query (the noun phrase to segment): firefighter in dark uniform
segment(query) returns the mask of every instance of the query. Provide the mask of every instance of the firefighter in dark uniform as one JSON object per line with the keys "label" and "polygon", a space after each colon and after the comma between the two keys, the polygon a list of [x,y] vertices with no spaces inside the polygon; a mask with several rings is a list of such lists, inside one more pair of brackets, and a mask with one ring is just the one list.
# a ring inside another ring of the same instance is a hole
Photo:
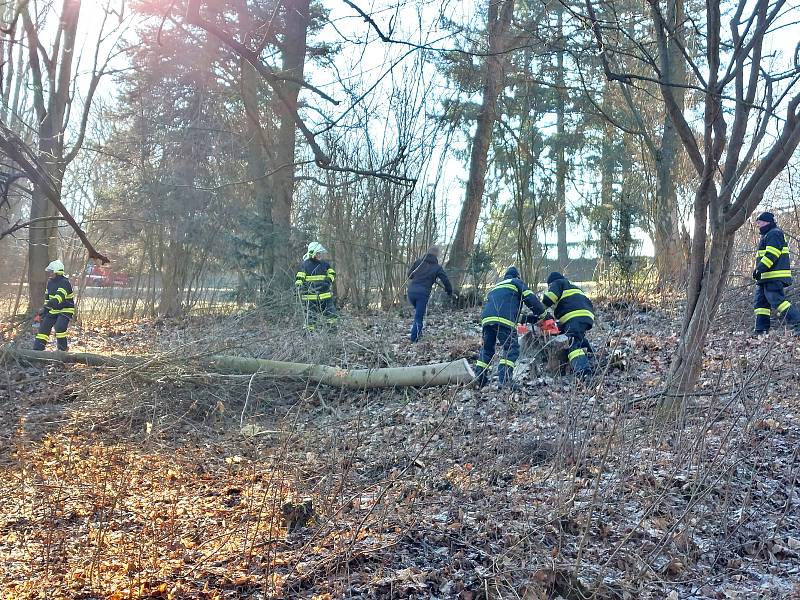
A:
{"label": "firefighter in dark uniform", "polygon": [[580,288],[573,284],[559,272],[552,272],[547,278],[548,289],[544,294],[542,300],[545,306],[552,309],[555,316],[559,323],[560,332],[570,337],[570,344],[568,358],[571,367],[574,373],[579,376],[588,376],[593,372],[589,358],[593,353],[592,348],[586,337],[586,333],[592,328],[595,319],[593,305],[591,301]]}
{"label": "firefighter in dark uniform", "polygon": [[783,232],[777,225],[773,213],[763,211],[754,222],[761,234],[761,238],[756,257],[756,267],[752,275],[757,284],[754,301],[755,324],[754,331],[757,335],[769,332],[771,310],[775,310],[778,316],[785,319],[794,329],[796,333],[800,333],[800,311],[785,298],[785,288],[792,283],[789,248]]}
{"label": "firefighter in dark uniform", "polygon": [[74,317],[75,309],[74,294],[72,286],[64,274],[64,265],[61,260],[56,260],[47,265],[46,270],[50,276],[47,283],[44,305],[34,319],[39,321],[39,330],[35,337],[34,350],[44,350],[49,341],[51,329],[55,330],[57,349],[66,352],[68,348],[67,331],[70,321]]}
{"label": "firefighter in dark uniform", "polygon": [[305,304],[306,312],[306,328],[312,332],[323,318],[326,325],[333,326],[337,321],[337,314],[333,295],[332,286],[335,280],[335,271],[328,262],[324,260],[327,251],[319,242],[312,242],[296,275],[295,284],[301,299]]}
{"label": "firefighter in dark uniform", "polygon": [[502,357],[499,362],[498,371],[498,379],[501,386],[513,387],[513,374],[515,365],[520,352],[517,336],[516,327],[520,319],[523,304],[527,306],[536,317],[542,318],[547,311],[536,296],[520,278],[518,270],[514,267],[510,267],[501,280],[497,282],[489,292],[485,301],[481,317],[483,344],[479,360],[476,362],[477,384],[482,388],[488,381],[490,364],[498,343],[502,350]]}

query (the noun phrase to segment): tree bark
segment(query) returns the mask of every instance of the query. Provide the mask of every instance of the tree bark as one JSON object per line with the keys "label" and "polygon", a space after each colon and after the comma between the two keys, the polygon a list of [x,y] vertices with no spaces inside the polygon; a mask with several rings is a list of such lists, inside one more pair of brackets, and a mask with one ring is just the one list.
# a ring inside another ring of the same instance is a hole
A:
{"label": "tree bark", "polygon": [[182,311],[182,305],[181,300],[186,282],[186,252],[182,238],[182,233],[176,231],[175,237],[170,239],[162,268],[162,286],[157,313],[162,316],[173,317],[180,315]]}
{"label": "tree bark", "polygon": [[556,138],[555,142],[556,176],[556,186],[555,193],[557,232],[557,266],[559,271],[564,271],[569,263],[569,257],[567,239],[567,219],[566,188],[567,166],[565,152],[565,97],[566,93],[564,75],[563,12],[562,6],[557,3],[557,20],[558,48],[556,56],[556,83],[555,87],[556,99]]}
{"label": "tree bark", "polygon": [[[33,186],[30,220],[56,216],[56,201],[60,204],[61,188],[66,167],[81,143],[85,122],[81,126],[79,140],[69,152],[65,152],[65,138],[69,117],[69,107],[72,101],[71,87],[73,74],[73,62],[76,52],[76,35],[81,6],[81,0],[63,0],[59,23],[59,34],[52,50],[53,55],[44,65],[50,88],[46,92],[43,81],[42,63],[39,58],[39,38],[35,23],[25,6],[21,11],[28,44],[30,69],[33,82],[34,105],[38,119],[38,164],[34,166],[41,170],[41,177],[34,177],[29,173]],[[57,234],[56,221],[51,225],[31,228],[28,259],[29,277],[29,289],[28,308],[29,312],[36,310],[41,304],[46,284],[45,266],[57,255]],[[86,103],[90,103],[95,88],[91,87]],[[97,86],[93,76],[92,85]]]}
{"label": "tree bark", "polygon": [[[48,277],[44,267],[52,260],[51,253],[51,231],[54,226],[48,221],[43,221],[38,224],[31,225],[29,231],[28,254],[28,313],[33,312],[41,308],[43,301]],[[42,219],[53,216],[54,212],[44,191],[39,186],[34,186],[31,197],[30,220]]]}
{"label": "tree bark", "polygon": [[[208,373],[258,375],[281,379],[305,381],[338,387],[355,389],[457,385],[468,384],[476,378],[468,362],[464,359],[443,363],[416,366],[369,369],[342,369],[325,365],[297,363],[231,356],[212,356],[196,360],[197,367]],[[151,366],[155,369],[164,362],[164,358],[147,356],[105,355],[89,353],[47,352],[12,348],[0,346],[0,359],[27,361],[54,361],[100,367],[138,367],[145,369]],[[180,361],[188,365],[190,361]]]}
{"label": "tree bark", "polygon": [[[661,144],[655,157],[656,169],[656,198],[654,216],[654,237],[655,261],[659,279],[659,286],[663,289],[685,280],[687,269],[686,258],[679,230],[679,215],[675,176],[681,142],[677,131],[669,112],[665,111]],[[672,85],[672,95],[678,107],[682,112],[685,104],[685,87],[687,76],[687,66],[680,49],[685,44],[684,21],[684,0],[669,0],[667,7],[666,20],[673,32],[667,42],[667,64],[666,81]]]}
{"label": "tree bark", "polygon": [[506,46],[506,40],[513,14],[514,0],[490,0],[489,5],[487,29],[489,52],[484,65],[482,104],[477,120],[477,127],[472,143],[469,172],[465,195],[455,236],[450,251],[450,257],[447,265],[448,273],[455,289],[460,289],[463,283],[467,265],[473,252],[475,236],[482,206],[482,199],[485,187],[485,178],[488,166],[488,152],[491,144],[494,125],[497,118],[497,107],[498,97],[504,86],[505,71],[505,59],[502,53]]}
{"label": "tree bark", "polygon": [[[274,246],[273,206],[271,182],[267,174],[269,162],[267,135],[261,123],[261,112],[259,107],[260,87],[261,78],[253,65],[244,58],[240,58],[240,76],[241,94],[248,130],[245,134],[247,138],[247,179],[252,181],[251,186],[253,204],[263,229],[260,241],[262,245],[259,270],[265,281],[269,280],[273,273],[274,265]],[[247,6],[242,4],[237,6],[240,27],[247,35],[254,29]]]}
{"label": "tree bark", "polygon": [[[614,197],[614,189],[616,166],[616,154],[614,150],[614,140],[616,129],[607,119],[604,123],[604,136],[601,146],[601,156],[600,163],[601,175],[600,198],[600,224],[598,253],[605,269],[611,267],[614,254],[613,231]],[[610,82],[605,85],[603,96],[603,110],[608,113],[612,108],[612,91]]]}
{"label": "tree bark", "polygon": [[[718,231],[719,235],[714,237],[709,249],[708,260],[704,267],[703,282],[693,309],[688,315],[688,322],[670,366],[666,389],[676,395],[687,393],[695,387],[701,373],[705,342],[707,335],[716,316],[723,291],[726,288],[735,236]],[[674,395],[665,402],[665,406],[671,410],[677,408],[680,404]]]}
{"label": "tree bark", "polygon": [[290,267],[293,263],[289,254],[289,238],[294,189],[296,137],[296,124],[294,115],[296,111],[300,88],[300,84],[304,79],[304,70],[307,47],[307,35],[309,23],[310,0],[285,0],[285,25],[282,43],[282,71],[292,78],[282,82],[284,101],[277,103],[279,126],[275,149],[275,159],[277,171],[273,177],[274,203],[272,209],[272,218],[274,229],[275,267],[292,275]]}

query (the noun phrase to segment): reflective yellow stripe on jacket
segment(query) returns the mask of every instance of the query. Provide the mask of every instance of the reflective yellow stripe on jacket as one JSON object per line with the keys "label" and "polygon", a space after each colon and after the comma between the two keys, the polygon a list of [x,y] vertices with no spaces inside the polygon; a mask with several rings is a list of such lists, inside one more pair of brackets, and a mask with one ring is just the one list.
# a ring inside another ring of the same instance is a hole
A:
{"label": "reflective yellow stripe on jacket", "polygon": [[515,291],[519,291],[517,287],[513,284],[509,283],[502,283],[502,282],[494,286],[490,292],[495,290],[502,289],[509,289]]}
{"label": "reflective yellow stripe on jacket", "polygon": [[[784,246],[781,251],[780,254],[790,254],[790,251],[788,246]],[[759,257],[763,257],[767,251],[766,249],[762,250],[758,250],[757,252],[757,256]],[[771,246],[770,246],[767,248],[776,248]]]}
{"label": "reflective yellow stripe on jacket", "polygon": [[482,325],[493,324],[500,324],[512,328],[516,328],[516,323],[510,320],[501,317],[495,316],[490,316],[482,319],[481,323]]}
{"label": "reflective yellow stripe on jacket", "polygon": [[561,296],[561,299],[563,299],[570,296],[578,294],[583,295],[585,295],[583,291],[581,289],[573,288],[574,289],[570,289],[564,290],[564,291]]}
{"label": "reflective yellow stripe on jacket", "polygon": [[778,270],[774,271],[770,271],[762,272],[760,278],[762,280],[781,278],[791,278],[791,270]]}
{"label": "reflective yellow stripe on jacket", "polygon": [[584,309],[579,309],[567,313],[559,318],[559,322],[563,324],[573,318],[580,317],[586,317],[594,320],[594,315],[591,311]]}

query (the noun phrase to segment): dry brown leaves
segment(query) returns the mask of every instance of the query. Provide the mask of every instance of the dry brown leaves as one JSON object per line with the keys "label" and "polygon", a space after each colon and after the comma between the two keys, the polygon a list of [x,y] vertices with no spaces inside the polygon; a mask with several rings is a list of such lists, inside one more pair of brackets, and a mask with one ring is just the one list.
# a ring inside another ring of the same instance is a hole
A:
{"label": "dry brown leaves", "polygon": [[[204,394],[224,407],[211,417],[181,412],[167,428],[163,418],[130,416],[130,430],[109,432],[106,422],[120,423],[62,392],[69,388],[80,399],[86,370],[10,369],[3,422],[8,432],[0,460],[0,553],[11,558],[0,577],[0,597],[127,598],[501,598],[662,598],[791,597],[800,569],[799,461],[800,409],[797,387],[800,344],[777,331],[761,341],[724,329],[710,341],[701,394],[690,398],[679,426],[658,422],[652,403],[676,342],[673,319],[658,311],[600,310],[603,320],[591,337],[608,372],[586,387],[565,379],[530,375],[522,380],[523,391],[441,389],[350,393],[329,390],[209,380],[193,387],[178,380],[124,383],[131,402],[145,396],[164,405]],[[324,349],[324,362],[348,367],[433,362],[478,354],[480,329],[472,312],[431,312],[422,342],[407,342],[408,320],[384,316],[346,321],[336,339],[304,338],[254,322],[248,353],[275,357],[309,345]],[[204,320],[193,325],[113,324],[84,335],[86,348],[124,349],[126,340],[150,351],[204,339],[211,326],[219,328],[219,345],[240,344],[241,332]],[[292,534],[285,528],[280,509],[287,500],[312,498],[315,518]]]}

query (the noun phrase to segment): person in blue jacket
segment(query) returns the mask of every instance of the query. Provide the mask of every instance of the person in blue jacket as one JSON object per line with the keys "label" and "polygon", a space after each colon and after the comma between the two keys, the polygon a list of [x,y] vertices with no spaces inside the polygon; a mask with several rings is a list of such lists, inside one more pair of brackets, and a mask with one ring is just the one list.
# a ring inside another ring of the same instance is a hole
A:
{"label": "person in blue jacket", "polygon": [[539,320],[546,315],[546,309],[536,296],[521,279],[518,270],[513,266],[508,268],[501,280],[497,282],[489,292],[485,301],[481,317],[483,343],[480,357],[476,363],[477,385],[482,388],[488,381],[490,365],[498,343],[502,350],[502,357],[499,362],[498,371],[498,379],[501,386],[513,387],[513,375],[515,364],[520,352],[516,331],[516,327],[520,319],[523,304],[529,308]]}
{"label": "person in blue jacket", "polygon": [[434,245],[430,247],[426,254],[421,258],[414,261],[410,267],[408,273],[409,284],[408,289],[408,299],[415,312],[410,333],[411,342],[415,342],[420,338],[423,328],[424,317],[434,283],[438,279],[444,287],[445,291],[449,296],[453,296],[452,286],[443,268],[438,263],[440,248]]}
{"label": "person in blue jacket", "polygon": [[796,333],[800,333],[800,311],[785,298],[785,290],[792,282],[790,263],[790,251],[783,232],[777,225],[773,213],[764,211],[756,219],[755,223],[761,234],[761,238],[756,257],[756,267],[753,273],[753,278],[757,283],[754,301],[755,324],[754,333],[758,335],[768,332],[770,328],[771,309],[776,311],[778,317],[785,318],[786,322],[793,326]]}
{"label": "person in blue jacket", "polygon": [[559,323],[560,331],[570,338],[570,344],[568,358],[571,367],[574,373],[579,376],[586,376],[591,375],[592,370],[589,358],[593,353],[592,348],[586,337],[586,333],[592,328],[595,319],[593,305],[591,301],[580,288],[572,283],[559,272],[552,272],[547,279],[548,289],[544,294],[542,300],[545,306],[552,309],[555,317]]}

